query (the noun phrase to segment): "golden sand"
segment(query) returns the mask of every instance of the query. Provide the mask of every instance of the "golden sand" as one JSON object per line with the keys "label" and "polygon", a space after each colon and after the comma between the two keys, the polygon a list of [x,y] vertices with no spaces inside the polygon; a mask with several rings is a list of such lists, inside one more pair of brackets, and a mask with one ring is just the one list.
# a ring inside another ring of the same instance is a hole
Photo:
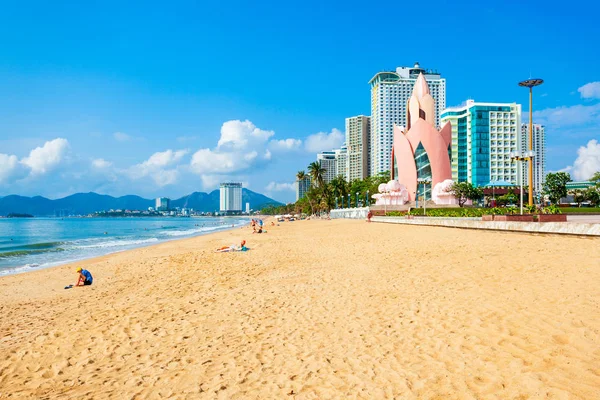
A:
{"label": "golden sand", "polygon": [[[0,398],[27,399],[106,398],[123,399],[327,399],[331,398],[468,399],[600,399],[600,240],[579,238],[380,224],[346,220],[326,221],[285,222],[262,235],[250,235],[246,228],[129,251],[85,262],[95,277],[94,286],[64,290],[64,286],[75,281],[74,265],[0,278]],[[213,253],[214,248],[239,242],[244,237],[252,250],[246,253]]]}

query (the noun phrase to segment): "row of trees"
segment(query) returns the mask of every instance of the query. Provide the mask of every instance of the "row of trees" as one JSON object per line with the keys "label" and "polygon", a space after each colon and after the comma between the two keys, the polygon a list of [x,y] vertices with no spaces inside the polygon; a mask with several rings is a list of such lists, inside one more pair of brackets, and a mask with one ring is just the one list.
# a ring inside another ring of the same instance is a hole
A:
{"label": "row of trees", "polygon": [[560,199],[565,197],[569,194],[573,195],[574,202],[581,206],[581,203],[588,201],[593,205],[600,205],[600,171],[594,174],[590,179],[590,182],[594,182],[596,184],[586,189],[576,189],[568,192],[566,185],[572,180],[569,173],[564,172],[550,173],[546,175],[545,181],[543,189],[544,194],[548,196],[551,203],[556,204],[560,203]]}
{"label": "row of trees", "polygon": [[[307,193],[295,203],[279,206],[269,206],[261,211],[265,214],[271,215],[280,214],[314,214],[322,212],[328,212],[336,206],[336,198],[339,206],[343,200],[344,207],[356,207],[364,203],[367,193],[372,194],[378,193],[378,186],[382,183],[388,183],[390,172],[384,172],[373,177],[369,177],[348,182],[341,176],[336,177],[330,183],[325,183],[324,178],[326,171],[317,160],[309,164],[307,171],[302,170],[297,173],[296,178],[300,181],[310,178],[311,184]],[[566,197],[568,193],[566,184],[572,180],[567,172],[548,173],[543,188],[543,194],[547,196],[553,204],[558,204],[561,198]],[[483,197],[483,190],[467,182],[454,182],[451,191],[458,201],[461,208],[467,200],[478,201]],[[575,202],[580,203],[589,201],[594,205],[600,205],[600,172],[596,172],[590,181],[596,182],[596,185],[585,190],[576,190],[570,193],[574,196]],[[519,201],[515,192],[511,192],[497,198],[497,204],[502,205],[513,204]],[[359,193],[358,200],[355,193]]]}
{"label": "row of trees", "polygon": [[[378,185],[389,182],[390,172],[384,172],[372,177],[368,177],[364,179],[356,179],[351,182],[347,182],[342,176],[338,176],[333,179],[329,183],[325,183],[325,175],[326,171],[317,160],[308,165],[307,171],[303,170],[298,172],[296,176],[297,180],[300,181],[310,178],[311,184],[309,189],[306,194],[295,203],[291,203],[283,206],[271,206],[262,210],[262,213],[270,215],[281,214],[293,214],[297,213],[312,214],[327,212],[336,207],[336,198],[339,206],[343,200],[345,207],[356,207],[364,203],[368,192],[370,197],[373,193],[378,193]],[[358,198],[359,205],[357,202],[356,193],[359,193]],[[347,199],[350,194],[350,200]]]}

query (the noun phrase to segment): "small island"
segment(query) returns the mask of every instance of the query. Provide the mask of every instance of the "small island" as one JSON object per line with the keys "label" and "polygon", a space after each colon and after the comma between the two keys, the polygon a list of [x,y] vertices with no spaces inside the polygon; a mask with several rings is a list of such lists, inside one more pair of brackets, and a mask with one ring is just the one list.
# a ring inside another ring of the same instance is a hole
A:
{"label": "small island", "polygon": [[6,218],[33,218],[34,216],[30,214],[22,213],[10,213],[8,214],[7,214]]}

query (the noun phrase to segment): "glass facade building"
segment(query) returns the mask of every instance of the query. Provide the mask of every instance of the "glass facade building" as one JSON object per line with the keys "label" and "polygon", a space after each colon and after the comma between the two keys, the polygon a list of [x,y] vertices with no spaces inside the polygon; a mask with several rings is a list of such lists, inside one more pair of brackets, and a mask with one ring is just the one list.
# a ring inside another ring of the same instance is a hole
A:
{"label": "glass facade building", "polygon": [[441,124],[451,121],[452,127],[451,162],[452,170],[452,180],[460,182],[469,182],[476,186],[484,186],[491,182],[498,181],[505,181],[515,184],[520,184],[521,180],[520,166],[510,160],[510,153],[521,150],[521,135],[519,131],[521,124],[521,105],[514,103],[479,103],[469,100],[465,106],[446,110],[442,113]]}

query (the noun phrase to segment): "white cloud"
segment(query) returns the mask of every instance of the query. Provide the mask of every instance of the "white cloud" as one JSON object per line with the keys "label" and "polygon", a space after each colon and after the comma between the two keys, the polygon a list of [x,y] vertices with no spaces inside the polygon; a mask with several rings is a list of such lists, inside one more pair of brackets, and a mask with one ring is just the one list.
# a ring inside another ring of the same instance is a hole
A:
{"label": "white cloud", "polygon": [[41,175],[46,173],[55,168],[64,158],[69,146],[68,141],[62,138],[58,138],[51,141],[47,141],[44,146],[35,148],[30,152],[29,156],[22,159],[21,163],[25,165],[31,169],[31,175]]}
{"label": "white cloud", "polygon": [[298,139],[288,138],[289,139],[275,140],[270,140],[269,147],[274,150],[285,151],[289,151],[299,149],[302,144],[302,141]]}
{"label": "white cloud", "polygon": [[578,88],[578,92],[579,92],[582,98],[600,99],[600,81],[596,81],[598,82],[591,82],[584,85]]}
{"label": "white cloud", "polygon": [[95,168],[100,169],[104,169],[109,167],[112,166],[112,163],[101,158],[97,159],[92,160],[92,166]]}
{"label": "white cloud", "polygon": [[590,179],[595,172],[600,171],[600,143],[595,139],[593,139],[588,142],[586,146],[581,146],[577,152],[578,156],[573,165],[560,170],[565,172],[569,172],[574,180],[581,181]]}
{"label": "white cloud", "polygon": [[148,177],[152,179],[157,186],[162,187],[171,184],[176,183],[179,175],[179,166],[175,166],[174,168],[166,169],[166,167],[172,166],[180,162],[185,155],[189,153],[189,150],[182,150],[174,151],[170,149],[162,152],[157,152],[152,155],[145,161],[139,164],[133,166],[124,171],[127,176],[131,179],[136,180]]}
{"label": "white cloud", "polygon": [[[590,105],[591,106],[580,105],[556,107],[533,112],[533,119],[534,123],[558,127],[580,125],[600,122],[600,104]],[[524,117],[524,123],[527,118],[526,113],[523,113]]]}
{"label": "white cloud", "polygon": [[113,135],[114,138],[118,141],[123,142],[131,140],[131,136],[127,134],[120,132],[115,132]]}
{"label": "white cloud", "polygon": [[278,183],[271,181],[264,189],[268,192],[272,192],[291,191],[295,191],[295,187],[294,183]]}
{"label": "white cloud", "polygon": [[22,177],[27,173],[23,165],[19,163],[18,159],[15,155],[1,154],[0,152],[0,184],[6,183],[10,183],[14,180],[18,179]]}
{"label": "white cloud", "polygon": [[165,167],[176,163],[180,161],[185,155],[189,153],[188,149],[175,151],[169,149],[163,152],[157,152],[152,155],[149,159],[141,164],[145,167],[149,168],[158,167]]}
{"label": "white cloud", "polygon": [[221,128],[221,135],[216,148],[201,148],[192,155],[190,166],[190,170],[201,177],[205,190],[214,187],[222,178],[247,171],[269,162],[273,157],[270,147],[269,139],[274,135],[273,131],[264,130],[257,127],[249,120],[242,121],[232,120],[224,123]]}
{"label": "white cloud", "polygon": [[317,153],[322,151],[336,149],[334,148],[339,148],[344,141],[345,137],[343,133],[337,129],[334,128],[330,133],[320,132],[316,134],[310,135],[305,141],[305,146],[306,150],[313,153]]}
{"label": "white cloud", "polygon": [[236,149],[242,149],[248,147],[248,145],[252,146],[252,142],[263,143],[275,134],[273,131],[268,131],[259,129],[249,120],[242,121],[238,120],[232,120],[224,123],[221,128],[221,136],[218,142],[218,148],[230,147]]}

